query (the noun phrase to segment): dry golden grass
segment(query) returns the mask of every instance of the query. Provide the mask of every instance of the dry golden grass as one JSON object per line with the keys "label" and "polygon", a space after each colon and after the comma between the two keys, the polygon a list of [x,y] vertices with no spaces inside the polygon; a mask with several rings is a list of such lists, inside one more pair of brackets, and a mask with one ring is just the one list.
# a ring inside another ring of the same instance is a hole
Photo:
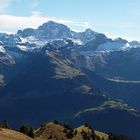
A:
{"label": "dry golden grass", "polygon": [[55,140],[57,137],[57,140],[60,140],[65,139],[65,135],[63,131],[64,131],[64,128],[62,126],[55,124],[51,123],[47,123],[49,124],[46,124],[37,130],[35,132],[35,140],[49,140],[47,139]]}
{"label": "dry golden grass", "polygon": [[71,139],[69,139],[67,138],[65,133],[64,132],[64,128],[63,126],[51,123],[49,123],[45,125],[37,130],[36,129],[35,136],[35,140],[57,140],[55,139],[60,140],[83,140],[83,138],[81,134],[82,133],[77,133],[77,135],[76,135]]}
{"label": "dry golden grass", "polygon": [[[35,131],[35,140],[57,140],[55,139],[60,140],[83,140],[82,134],[80,133],[84,130],[87,134],[92,134],[91,128],[90,130],[89,128],[84,126],[84,125],[77,128],[74,130],[77,130],[77,134],[71,139],[69,139],[67,138],[65,133],[64,132],[64,128],[63,126],[52,123],[47,123],[49,124],[46,124],[42,127]],[[103,138],[105,139],[103,140],[108,140],[108,135],[104,133],[97,131],[95,131],[95,133],[98,137]]]}
{"label": "dry golden grass", "polygon": [[105,133],[101,132],[95,130],[95,134],[101,138],[104,138],[104,140],[108,140],[109,135]]}
{"label": "dry golden grass", "polygon": [[[108,134],[94,130],[96,135],[102,139],[104,138],[104,140],[108,140]],[[83,131],[83,130],[87,133],[91,133],[91,130],[87,127],[86,127],[83,125],[81,126],[76,129],[79,133]]]}
{"label": "dry golden grass", "polygon": [[[69,139],[67,138],[65,132],[64,134],[64,130],[65,128],[63,126],[52,123],[47,123],[49,124],[45,124],[40,128],[35,131],[35,138],[33,139],[21,133],[17,132],[13,130],[0,128],[0,140],[57,140],[55,139],[60,140],[83,140],[83,138],[81,132],[84,131],[88,134],[92,134],[91,128],[90,130],[89,128],[84,126],[84,125],[77,128],[74,130],[77,130],[76,136],[75,134],[72,139]],[[108,135],[105,133],[100,132],[95,130],[95,133],[98,137],[103,138],[105,139],[103,140],[108,140]]]}
{"label": "dry golden grass", "polygon": [[34,140],[29,137],[21,133],[17,132],[13,130],[6,129],[0,128],[0,140]]}

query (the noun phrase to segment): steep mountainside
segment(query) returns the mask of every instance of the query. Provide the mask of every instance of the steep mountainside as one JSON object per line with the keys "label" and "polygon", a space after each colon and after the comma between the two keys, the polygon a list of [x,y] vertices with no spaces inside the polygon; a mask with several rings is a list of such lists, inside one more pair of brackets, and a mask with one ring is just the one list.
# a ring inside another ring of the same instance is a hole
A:
{"label": "steep mountainside", "polygon": [[[62,58],[56,51],[43,50],[42,53],[33,53],[31,57],[25,62],[21,63],[22,67],[18,66],[19,67],[18,74],[14,77],[12,81],[6,84],[0,91],[1,95],[0,96],[0,109],[2,110],[2,114],[1,119],[7,118],[13,122],[17,122],[13,124],[21,124],[21,120],[23,123],[24,121],[36,125],[44,119],[62,119],[60,120],[66,119],[70,119],[75,113],[81,109],[84,109],[89,106],[98,106],[109,98],[103,95],[103,93],[97,95],[98,90],[94,89],[91,85],[88,78],[79,70],[75,68],[71,62]],[[12,110],[9,108],[13,108]],[[16,118],[13,116],[17,116]]]}
{"label": "steep mountainside", "polygon": [[[6,84],[0,91],[0,108],[2,115],[0,118],[2,120],[7,119],[16,127],[24,123],[29,124],[34,126],[38,126],[41,121],[46,120],[52,120],[57,119],[63,121],[70,121],[73,125],[73,123],[78,126],[79,122],[71,119],[79,112],[91,108],[97,108],[108,102],[113,99],[107,95],[102,91],[98,88],[92,84],[91,80],[82,72],[73,65],[73,63],[66,59],[65,59],[54,49],[47,46],[43,48],[42,47],[42,51],[38,53],[35,52],[26,59],[29,61],[25,61],[21,62],[22,68],[18,65],[19,69],[17,74],[12,81]],[[116,115],[116,117],[112,114],[114,122],[119,121],[121,122],[126,119],[126,123],[130,123],[129,120],[131,118],[132,125],[136,126],[139,122],[140,119],[139,114],[134,116],[133,112],[126,111],[122,111],[123,109],[117,109],[116,106],[113,108],[111,108],[113,112],[120,114],[121,118]],[[100,114],[109,110],[111,106],[107,106],[103,111],[101,110]],[[104,130],[112,130],[111,126],[108,125]],[[123,108],[123,103],[121,104],[117,101],[114,103],[119,104],[120,108]],[[101,118],[97,119],[95,123],[100,124]],[[116,131],[122,133],[127,134],[128,131]],[[137,135],[133,135],[133,131],[129,135],[136,138]],[[120,127],[125,128],[124,124],[119,126]],[[129,106],[128,108],[130,111],[131,109]],[[88,121],[92,123],[91,119]],[[101,125],[98,129],[102,128]],[[119,127],[117,126],[114,129]]]}
{"label": "steep mountainside", "polygon": [[139,63],[140,55],[140,48],[133,48],[123,51],[118,51],[106,53],[96,53],[96,55],[91,58],[91,62],[92,61],[95,68],[95,72],[101,75],[102,76],[112,79],[120,80],[131,81],[139,81],[140,79],[139,73],[140,69],[140,61]]}
{"label": "steep mountainside", "polygon": [[83,68],[82,70],[91,81],[93,85],[105,92],[110,96],[123,101],[139,109],[140,109],[140,105],[139,101],[140,97],[139,93],[140,89],[140,82],[138,81],[129,81],[113,80],[107,79],[98,74],[97,74],[94,72],[88,69]]}

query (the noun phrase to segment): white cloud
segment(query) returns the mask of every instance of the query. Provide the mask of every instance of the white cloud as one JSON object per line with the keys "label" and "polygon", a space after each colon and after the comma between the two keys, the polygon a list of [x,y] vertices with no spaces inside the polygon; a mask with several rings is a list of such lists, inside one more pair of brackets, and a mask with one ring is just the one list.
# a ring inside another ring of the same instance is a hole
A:
{"label": "white cloud", "polygon": [[39,11],[32,11],[31,14],[35,16],[41,16],[41,12]]}
{"label": "white cloud", "polygon": [[110,38],[115,39],[119,37],[118,35],[110,33],[111,32],[105,32],[105,35]]}
{"label": "white cloud", "polygon": [[104,33],[108,38],[115,39],[120,37],[129,41],[138,40],[139,40],[139,36],[137,36],[137,35],[133,37],[128,35],[118,34],[107,32]]}
{"label": "white cloud", "polygon": [[0,15],[0,31],[3,32],[10,32],[15,33],[18,29],[31,28],[36,28],[40,25],[48,21],[52,20],[56,22],[65,24],[72,28],[74,30],[83,30],[87,28],[90,28],[91,26],[91,24],[87,22],[68,20],[59,18],[51,17],[47,17],[41,16],[41,13],[37,11],[33,11],[31,16],[21,16],[5,15]]}
{"label": "white cloud", "polygon": [[[72,20],[59,18],[53,17],[49,17],[41,16],[41,13],[38,11],[32,11],[32,15],[30,16],[21,16],[5,15],[7,14],[0,15],[0,32],[11,33],[16,33],[18,29],[32,28],[36,28],[42,24],[51,20],[56,22],[64,24],[71,28],[72,30],[77,31],[82,31],[88,28],[92,28],[93,27],[91,23],[87,21]],[[127,35],[122,32],[122,33],[105,32],[103,30],[100,32],[103,32],[109,37],[114,39],[121,36],[122,38],[126,38],[128,40],[139,40],[139,36],[137,34],[132,36]],[[124,26],[120,27],[121,29],[123,28],[130,27],[130,23],[129,25],[124,24],[120,24]],[[97,27],[96,29],[98,29]]]}

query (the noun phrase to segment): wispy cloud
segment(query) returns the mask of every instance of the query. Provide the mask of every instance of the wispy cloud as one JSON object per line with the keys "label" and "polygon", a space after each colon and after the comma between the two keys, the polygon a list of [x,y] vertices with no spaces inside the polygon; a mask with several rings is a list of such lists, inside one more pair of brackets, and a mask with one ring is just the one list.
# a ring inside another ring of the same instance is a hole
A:
{"label": "wispy cloud", "polygon": [[0,0],[0,14],[5,12],[9,6],[12,0]]}
{"label": "wispy cloud", "polygon": [[41,16],[41,13],[38,11],[33,11],[31,16],[21,16],[5,15],[0,15],[0,31],[3,32],[10,32],[15,33],[18,29],[31,28],[36,28],[40,25],[46,22],[51,20],[59,23],[65,24],[74,30],[83,30],[87,28],[90,28],[91,26],[91,24],[89,22],[85,21],[78,21],[63,19],[62,18],[50,17]]}
{"label": "wispy cloud", "polygon": [[109,32],[105,32],[104,34],[108,37],[114,39],[119,38],[120,37],[129,41],[139,40],[139,36],[137,36],[137,35],[133,37],[128,35],[118,34],[113,33]]}

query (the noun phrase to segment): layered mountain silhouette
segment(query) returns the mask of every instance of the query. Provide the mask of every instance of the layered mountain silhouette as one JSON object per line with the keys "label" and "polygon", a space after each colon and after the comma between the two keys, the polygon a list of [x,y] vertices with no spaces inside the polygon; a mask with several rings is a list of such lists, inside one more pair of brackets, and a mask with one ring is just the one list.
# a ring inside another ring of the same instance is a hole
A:
{"label": "layered mountain silhouette", "polygon": [[95,32],[89,29],[83,32],[76,32],[72,31],[65,25],[51,21],[42,25],[36,29],[31,29],[19,30],[18,33],[14,35],[0,34],[0,109],[1,113],[0,120],[9,120],[14,127],[18,127],[21,124],[26,123],[37,127],[42,121],[46,120],[50,121],[56,119],[62,121],[66,121],[70,123],[74,126],[88,122],[98,129],[104,131],[127,135],[137,140],[139,138],[140,122],[140,115],[139,111],[140,107],[139,98],[140,100],[139,91],[140,85],[138,73],[139,65],[139,51],[140,43],[135,41],[131,42],[120,38],[113,40],[100,33]]}

